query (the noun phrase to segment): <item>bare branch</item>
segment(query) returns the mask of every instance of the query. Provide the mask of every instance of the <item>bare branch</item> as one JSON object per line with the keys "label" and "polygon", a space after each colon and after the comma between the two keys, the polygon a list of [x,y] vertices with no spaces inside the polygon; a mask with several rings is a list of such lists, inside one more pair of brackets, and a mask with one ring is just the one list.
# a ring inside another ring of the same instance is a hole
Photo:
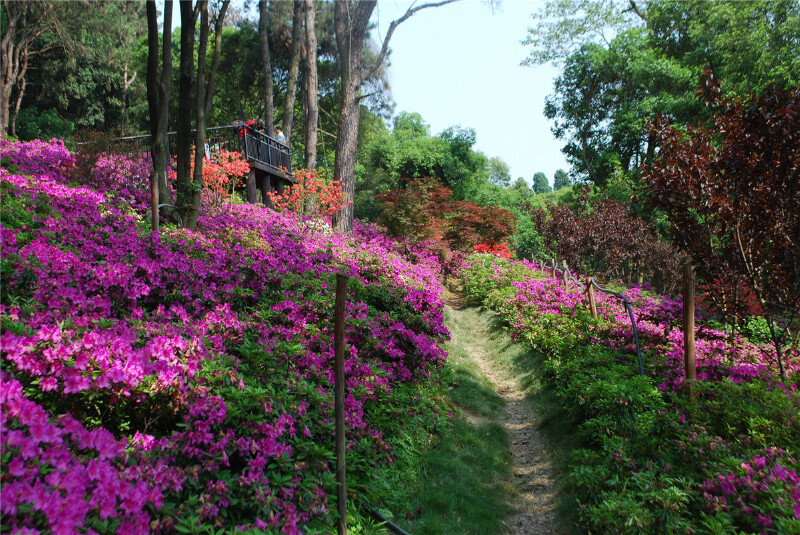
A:
{"label": "bare branch", "polygon": [[322,107],[318,109],[324,113],[333,123],[334,125],[338,127],[338,123],[335,117],[334,117]]}
{"label": "bare branch", "polygon": [[646,19],[644,15],[640,10],[636,4],[635,0],[629,0],[629,3],[633,12],[641,19],[646,22]]}
{"label": "bare branch", "polygon": [[372,77],[378,70],[383,62],[388,51],[389,42],[397,26],[412,16],[419,11],[423,9],[443,6],[459,0],[443,0],[439,2],[426,3],[415,7],[412,5],[403,16],[391,23],[385,37],[379,54],[375,63],[364,78],[365,79]]}
{"label": "bare branch", "polygon": [[334,139],[337,139],[337,136],[334,134],[332,134],[320,128],[318,128],[318,131]]}

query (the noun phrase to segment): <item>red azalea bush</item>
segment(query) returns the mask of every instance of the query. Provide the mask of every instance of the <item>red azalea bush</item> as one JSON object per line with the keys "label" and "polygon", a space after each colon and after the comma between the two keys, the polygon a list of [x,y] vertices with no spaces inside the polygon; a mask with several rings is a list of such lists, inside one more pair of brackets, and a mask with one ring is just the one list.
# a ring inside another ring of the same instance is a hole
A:
{"label": "red azalea bush", "polygon": [[326,181],[313,170],[295,169],[292,174],[295,184],[291,185],[283,194],[272,192],[268,193],[276,209],[280,211],[288,210],[298,214],[315,211],[325,215],[331,216],[344,206],[343,201],[342,187],[340,181],[334,180]]}
{"label": "red azalea bush", "polygon": [[[227,200],[233,195],[235,188],[243,183],[247,176],[250,169],[247,162],[240,153],[223,149],[215,149],[210,158],[203,157],[201,203],[207,210],[219,211]],[[194,174],[194,153],[191,159],[191,174]]]}
{"label": "red azalea bush", "polygon": [[475,253],[481,253],[490,254],[502,258],[510,259],[513,253],[508,247],[508,245],[504,243],[499,244],[481,243],[474,246],[473,248]]}

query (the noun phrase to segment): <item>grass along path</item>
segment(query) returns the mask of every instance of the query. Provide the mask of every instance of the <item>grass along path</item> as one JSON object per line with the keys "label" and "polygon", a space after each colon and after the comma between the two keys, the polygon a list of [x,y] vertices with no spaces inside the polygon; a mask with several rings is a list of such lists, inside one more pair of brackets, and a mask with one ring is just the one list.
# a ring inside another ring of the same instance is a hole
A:
{"label": "grass along path", "polygon": [[487,379],[504,403],[500,405],[486,406],[468,390],[459,385],[452,392],[453,399],[474,423],[488,419],[497,422],[506,430],[512,457],[513,491],[510,495],[510,505],[514,512],[503,521],[508,533],[519,535],[556,533],[560,531],[556,519],[556,489],[554,471],[540,428],[543,420],[525,396],[531,378],[527,377],[523,384],[513,373],[515,365],[526,352],[524,345],[513,343],[505,332],[493,327],[494,314],[473,308],[447,306],[451,338],[449,350],[456,366],[470,367],[457,361],[466,358]]}

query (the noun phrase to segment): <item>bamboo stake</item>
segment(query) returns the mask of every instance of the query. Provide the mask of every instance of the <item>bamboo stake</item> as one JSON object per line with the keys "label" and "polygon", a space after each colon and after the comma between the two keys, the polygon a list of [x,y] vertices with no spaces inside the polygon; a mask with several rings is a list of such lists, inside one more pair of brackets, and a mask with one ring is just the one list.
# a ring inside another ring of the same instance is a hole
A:
{"label": "bamboo stake", "polygon": [[685,374],[687,383],[689,388],[690,398],[694,399],[694,390],[696,378],[695,347],[695,276],[691,265],[687,264],[684,266],[683,281],[683,294],[684,344]]}
{"label": "bamboo stake", "polygon": [[589,301],[591,313],[593,319],[597,319],[598,315],[597,310],[595,295],[593,284],[594,282],[593,278],[590,278],[587,286],[587,290]]}
{"label": "bamboo stake", "polygon": [[159,233],[159,202],[158,179],[158,174],[154,171],[150,175],[151,181],[151,202],[152,224],[152,232]]}
{"label": "bamboo stake", "polygon": [[344,400],[345,394],[344,353],[344,328],[345,298],[348,276],[337,274],[334,335],[335,339],[335,411],[336,477],[338,483],[337,498],[337,508],[339,515],[337,527],[337,535],[346,535],[347,506],[346,473],[345,454],[346,450]]}

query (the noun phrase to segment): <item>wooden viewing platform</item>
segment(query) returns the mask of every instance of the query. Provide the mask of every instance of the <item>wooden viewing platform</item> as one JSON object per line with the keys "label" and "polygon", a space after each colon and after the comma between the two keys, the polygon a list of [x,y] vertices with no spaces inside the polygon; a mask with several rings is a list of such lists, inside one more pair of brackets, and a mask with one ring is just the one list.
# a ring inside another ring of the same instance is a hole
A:
{"label": "wooden viewing platform", "polygon": [[[291,174],[290,154],[288,145],[257,131],[251,129],[242,124],[207,128],[205,156],[213,160],[215,153],[221,150],[240,153],[247,161],[250,169],[246,184],[247,202],[257,203],[259,191],[263,203],[271,207],[272,203],[267,193],[273,191],[282,194],[286,186],[296,183]],[[140,135],[113,139],[108,142],[108,151],[120,154],[150,154],[150,135]],[[177,152],[177,132],[168,132],[167,153],[174,156]]]}

